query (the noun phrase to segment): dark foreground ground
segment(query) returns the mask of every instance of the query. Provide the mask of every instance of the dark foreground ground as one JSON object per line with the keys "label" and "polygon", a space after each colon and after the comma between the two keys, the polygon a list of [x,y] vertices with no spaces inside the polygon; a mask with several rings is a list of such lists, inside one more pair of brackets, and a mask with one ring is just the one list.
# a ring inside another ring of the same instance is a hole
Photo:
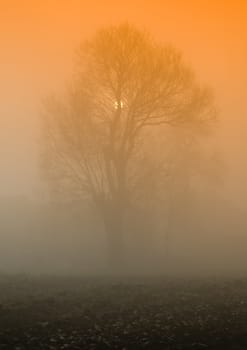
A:
{"label": "dark foreground ground", "polygon": [[1,276],[0,281],[0,349],[30,350],[61,349],[136,349],[243,349],[247,350],[247,279],[229,280],[168,280],[164,278],[128,279],[93,278],[89,279],[41,277],[37,278]]}

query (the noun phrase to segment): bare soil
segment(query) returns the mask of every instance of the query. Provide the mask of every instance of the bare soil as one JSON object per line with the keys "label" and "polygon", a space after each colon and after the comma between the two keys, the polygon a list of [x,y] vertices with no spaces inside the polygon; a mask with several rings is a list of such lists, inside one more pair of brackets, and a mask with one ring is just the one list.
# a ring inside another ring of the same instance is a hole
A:
{"label": "bare soil", "polygon": [[180,349],[206,349],[215,350],[224,349],[247,350],[247,279],[221,279],[193,280],[185,279],[173,280],[166,278],[84,278],[8,276],[0,276],[0,349],[26,350],[67,349],[122,349],[161,349],[165,350]]}

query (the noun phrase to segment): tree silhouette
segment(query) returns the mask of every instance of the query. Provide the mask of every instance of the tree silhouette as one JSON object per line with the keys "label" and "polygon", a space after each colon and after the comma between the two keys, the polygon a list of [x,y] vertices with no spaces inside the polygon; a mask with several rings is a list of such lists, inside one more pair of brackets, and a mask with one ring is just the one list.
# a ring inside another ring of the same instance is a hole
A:
{"label": "tree silhouette", "polygon": [[152,147],[164,126],[184,126],[191,131],[205,129],[209,121],[215,117],[215,110],[212,95],[209,89],[199,86],[193,72],[183,61],[180,52],[171,46],[158,44],[149,35],[128,24],[100,29],[93,38],[81,45],[77,53],[77,62],[74,78],[70,87],[63,98],[50,97],[46,103],[44,123],[45,146],[44,150],[45,168],[47,177],[57,190],[71,197],[75,196],[87,201],[96,208],[102,217],[109,240],[110,260],[115,264],[121,264],[124,253],[123,242],[125,217],[133,202],[142,198],[142,194],[150,188],[150,200],[160,193],[160,189],[167,170],[167,163],[161,153],[152,153]]}

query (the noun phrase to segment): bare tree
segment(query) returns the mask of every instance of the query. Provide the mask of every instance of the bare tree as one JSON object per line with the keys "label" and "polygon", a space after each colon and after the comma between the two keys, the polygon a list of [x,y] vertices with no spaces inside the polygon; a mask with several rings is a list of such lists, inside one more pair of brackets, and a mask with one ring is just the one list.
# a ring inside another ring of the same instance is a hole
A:
{"label": "bare tree", "polygon": [[162,154],[152,154],[152,148],[155,138],[159,137],[163,126],[186,125],[187,129],[199,130],[215,117],[215,111],[211,93],[208,89],[198,85],[191,69],[184,63],[180,53],[173,46],[157,44],[146,32],[140,31],[128,24],[123,24],[118,26],[102,29],[89,41],[79,47],[74,81],[63,99],[49,98],[46,104],[45,123],[45,169],[50,181],[60,193],[80,197],[95,206],[102,217],[109,240],[110,257],[114,263],[121,262],[123,253],[124,220],[132,202],[141,198],[145,186],[149,183],[153,198],[158,192],[167,171],[167,164]]}

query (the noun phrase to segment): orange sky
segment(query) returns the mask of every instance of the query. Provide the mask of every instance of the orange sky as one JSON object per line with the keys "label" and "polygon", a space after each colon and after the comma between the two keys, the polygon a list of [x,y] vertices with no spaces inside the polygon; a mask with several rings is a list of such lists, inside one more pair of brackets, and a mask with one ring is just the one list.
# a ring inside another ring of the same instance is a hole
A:
{"label": "orange sky", "polygon": [[[229,139],[224,145],[225,151],[229,153],[232,165],[239,167],[245,156],[244,152],[240,152],[247,144],[245,134],[247,111],[246,101],[247,79],[247,0],[128,0],[124,1],[96,0],[0,0],[0,119],[1,130],[0,149],[1,178],[0,193],[31,192],[36,188],[36,169],[35,165],[36,153],[35,141],[37,137],[37,123],[41,97],[59,89],[70,76],[73,65],[73,52],[80,42],[102,25],[127,20],[149,30],[159,40],[171,42],[183,51],[185,59],[191,63],[197,72],[200,79],[206,82],[214,88],[224,124],[223,132]],[[235,179],[243,181],[247,173],[237,170],[230,175]]]}

